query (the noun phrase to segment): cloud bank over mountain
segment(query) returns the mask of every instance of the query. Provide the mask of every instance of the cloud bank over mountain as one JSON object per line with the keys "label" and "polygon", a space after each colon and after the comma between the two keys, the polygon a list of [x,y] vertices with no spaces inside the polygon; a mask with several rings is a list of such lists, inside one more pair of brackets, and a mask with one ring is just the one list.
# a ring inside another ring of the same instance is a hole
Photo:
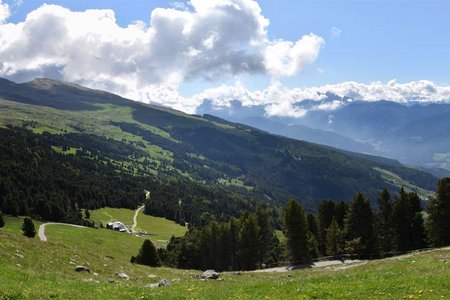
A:
{"label": "cloud bank over mountain", "polygon": [[189,99],[184,99],[176,93],[181,82],[198,79],[205,80],[215,80],[231,78],[240,74],[259,74],[276,77],[295,75],[307,65],[314,62],[325,40],[314,34],[305,35],[296,41],[270,40],[267,33],[269,22],[263,15],[257,2],[250,0],[192,0],[188,10],[169,8],[156,8],[151,13],[149,25],[139,20],[125,27],[118,26],[113,10],[89,10],[77,12],[55,5],[44,5],[28,14],[25,21],[17,24],[5,23],[9,15],[8,5],[0,4],[0,22],[5,22],[0,27],[0,76],[19,81],[25,81],[40,76],[80,83],[92,87],[106,89],[142,101],[159,101],[172,106],[181,101],[180,105],[190,107]]}
{"label": "cloud bank over mountain", "polygon": [[[157,8],[152,11],[149,20],[135,22],[125,27],[119,25],[113,10],[99,10],[73,11],[57,5],[44,5],[29,13],[24,21],[16,24],[8,22],[10,7],[0,0],[0,76],[19,82],[27,81],[37,77],[49,77],[110,91],[135,100],[164,105],[192,113],[207,99],[220,108],[229,106],[231,100],[241,101],[244,106],[264,105],[267,116],[303,117],[310,109],[335,109],[342,104],[339,100],[323,103],[326,92],[353,99],[373,100],[386,99],[402,102],[412,101],[450,101],[450,87],[437,85],[428,81],[419,81],[401,84],[394,81],[386,83],[377,82],[366,84],[351,82],[307,88],[289,88],[281,84],[282,78],[296,75],[316,61],[325,43],[323,38],[313,33],[305,35],[296,40],[271,39],[268,34],[269,20],[264,16],[258,3],[252,0],[192,0],[186,5],[175,5],[171,8]],[[235,80],[235,85],[220,85],[187,98],[179,93],[180,84],[199,80],[218,84],[224,80]],[[240,81],[240,76],[261,75],[272,80],[270,85],[260,90],[249,90]],[[305,99],[318,101],[316,106],[303,107],[300,102]]]}

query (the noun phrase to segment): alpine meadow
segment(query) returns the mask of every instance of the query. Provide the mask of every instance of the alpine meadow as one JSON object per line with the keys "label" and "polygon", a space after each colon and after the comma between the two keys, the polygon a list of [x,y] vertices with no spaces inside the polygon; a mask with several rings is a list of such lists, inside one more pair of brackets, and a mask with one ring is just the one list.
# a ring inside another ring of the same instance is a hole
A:
{"label": "alpine meadow", "polygon": [[266,0],[98,1],[30,1],[0,0],[0,299],[450,299],[450,108],[450,85],[447,71],[450,66],[450,4],[444,1],[270,1]]}

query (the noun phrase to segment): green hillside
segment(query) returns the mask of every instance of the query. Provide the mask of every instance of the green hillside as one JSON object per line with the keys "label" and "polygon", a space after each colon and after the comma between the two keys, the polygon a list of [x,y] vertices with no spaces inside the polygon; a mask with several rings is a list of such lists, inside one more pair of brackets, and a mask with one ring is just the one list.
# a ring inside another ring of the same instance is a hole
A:
{"label": "green hillside", "polygon": [[[66,227],[57,225],[48,227],[49,241],[45,242],[24,237],[20,233],[21,218],[5,217],[6,226],[0,230],[0,299],[231,299],[414,299],[446,299],[450,296],[448,286],[450,270],[450,249],[442,249],[417,253],[400,257],[343,266],[333,266],[293,271],[288,273],[244,273],[237,275],[230,273],[221,273],[221,281],[199,281],[196,277],[202,271],[153,268],[130,264],[129,257],[136,254],[142,241],[140,238],[103,229],[86,229]],[[151,289],[144,286],[158,281],[164,277],[171,282],[170,286]],[[74,272],[75,265],[88,265],[92,273]],[[129,280],[121,279],[115,274],[122,271],[130,276]],[[151,273],[157,278],[148,278]]]}
{"label": "green hillside", "polygon": [[247,126],[227,122],[208,116],[203,117],[188,115],[172,110],[131,101],[105,92],[92,90],[70,84],[42,79],[23,84],[16,84],[6,80],[0,80],[0,124],[25,127],[39,134],[46,132],[56,136],[52,138],[52,149],[56,152],[72,155],[86,155],[86,150],[92,159],[96,154],[106,157],[109,163],[132,175],[146,176],[151,175],[173,175],[202,183],[216,185],[261,199],[268,199],[274,203],[281,203],[291,196],[301,200],[307,208],[313,209],[317,201],[327,198],[349,200],[357,191],[363,191],[374,200],[379,190],[386,186],[397,190],[394,185],[374,168],[386,170],[406,180],[410,185],[433,191],[436,178],[426,173],[403,166],[394,161],[373,159],[314,144],[273,135]]}
{"label": "green hillside", "polygon": [[[137,225],[135,229],[136,232],[143,231],[149,234],[147,237],[156,243],[167,243],[172,236],[183,236],[188,229],[172,221],[160,217],[156,217],[144,214],[143,210],[140,210],[137,216]],[[90,219],[97,223],[101,223],[105,226],[107,222],[115,221],[115,220],[123,222],[123,223],[131,226],[133,223],[133,218],[135,211],[127,209],[111,208],[101,208],[90,212]]]}

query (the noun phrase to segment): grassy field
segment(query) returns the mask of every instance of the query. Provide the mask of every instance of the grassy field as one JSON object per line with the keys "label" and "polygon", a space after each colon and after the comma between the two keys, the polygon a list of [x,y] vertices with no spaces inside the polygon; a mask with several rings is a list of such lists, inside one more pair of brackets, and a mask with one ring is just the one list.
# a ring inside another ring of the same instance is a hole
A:
{"label": "grassy field", "polygon": [[[136,231],[142,230],[150,234],[149,237],[153,242],[162,243],[167,243],[173,235],[176,236],[182,236],[186,232],[187,228],[167,219],[146,215],[145,215],[141,209],[137,218],[137,224]],[[133,224],[133,218],[135,211],[127,209],[107,208],[100,209],[91,211],[91,221],[100,222],[104,225],[108,222],[115,220],[118,220],[130,226]]]}
{"label": "grassy field", "polygon": [[[194,277],[201,271],[154,268],[130,264],[129,257],[137,252],[138,244],[133,245],[133,237],[105,230],[74,228],[55,225],[48,227],[49,242],[40,242],[38,238],[30,239],[22,236],[20,232],[21,219],[5,217],[6,227],[0,230],[0,299],[450,299],[450,249],[441,249],[394,258],[369,262],[346,269],[339,267],[331,267],[299,270],[286,273],[244,273],[237,275],[230,273],[222,273],[222,281],[200,281]],[[145,287],[146,284],[153,283],[164,277],[172,282],[170,286],[151,289]],[[89,263],[92,273],[78,273],[74,271],[75,265]],[[120,279],[114,273],[123,271],[130,276],[129,280]],[[148,278],[148,274],[155,274],[157,278]]]}

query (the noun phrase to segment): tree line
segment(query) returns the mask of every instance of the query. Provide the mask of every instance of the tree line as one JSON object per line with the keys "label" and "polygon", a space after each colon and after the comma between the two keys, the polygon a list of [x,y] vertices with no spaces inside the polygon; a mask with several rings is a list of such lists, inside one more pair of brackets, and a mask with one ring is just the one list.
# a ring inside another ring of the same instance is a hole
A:
{"label": "tree line", "polygon": [[420,197],[415,192],[407,192],[402,188],[398,194],[393,196],[385,189],[378,194],[377,209],[373,209],[368,198],[361,193],[356,194],[348,204],[326,200],[319,202],[316,213],[306,213],[300,203],[290,199],[284,207],[282,218],[282,225],[285,241],[280,241],[275,234],[272,217],[267,208],[258,207],[254,213],[244,212],[239,219],[232,218],[227,222],[219,222],[213,221],[208,225],[201,228],[192,228],[182,237],[172,237],[166,249],[158,249],[158,259],[166,266],[188,269],[249,270],[289,262],[293,264],[307,263],[315,258],[326,256],[341,258],[345,255],[355,255],[368,259],[428,247],[436,247],[450,245],[450,178],[439,179],[436,197],[430,198],[426,211],[422,210]]}
{"label": "tree line", "polygon": [[305,261],[321,256],[330,256],[339,257],[344,254],[354,254],[366,258],[376,258],[395,253],[431,247],[438,247],[450,244],[450,178],[444,178],[438,181],[436,197],[430,197],[427,208],[423,211],[421,198],[414,192],[407,192],[402,188],[398,194],[393,196],[385,189],[379,193],[377,200],[378,208],[373,209],[368,198],[361,193],[356,194],[348,204],[341,202],[337,203],[330,200],[323,201],[318,205],[317,214],[306,214],[298,202],[290,200],[285,207],[284,222],[284,227],[286,238],[286,245],[291,261]]}

